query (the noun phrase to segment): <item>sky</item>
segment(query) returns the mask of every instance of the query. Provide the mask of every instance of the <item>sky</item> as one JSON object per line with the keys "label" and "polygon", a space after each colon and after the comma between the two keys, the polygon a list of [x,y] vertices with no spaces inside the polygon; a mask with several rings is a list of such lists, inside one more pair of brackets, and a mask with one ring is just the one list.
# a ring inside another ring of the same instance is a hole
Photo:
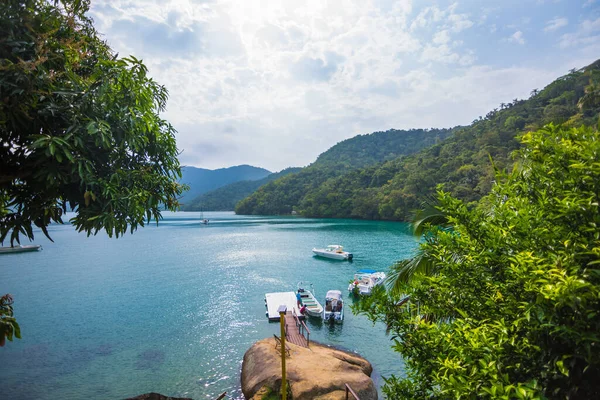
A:
{"label": "sky", "polygon": [[130,55],[143,59],[153,78],[169,90],[167,110],[161,115],[179,131],[176,136],[182,164],[211,169],[247,164],[278,171],[291,166],[305,166],[315,161],[318,155],[339,142],[357,135],[392,129],[439,128],[467,125],[501,103],[528,97],[533,89],[540,89],[573,68],[581,68],[600,58],[600,0],[464,0],[460,1],[381,0],[93,0],[90,13],[99,32],[121,58]]}

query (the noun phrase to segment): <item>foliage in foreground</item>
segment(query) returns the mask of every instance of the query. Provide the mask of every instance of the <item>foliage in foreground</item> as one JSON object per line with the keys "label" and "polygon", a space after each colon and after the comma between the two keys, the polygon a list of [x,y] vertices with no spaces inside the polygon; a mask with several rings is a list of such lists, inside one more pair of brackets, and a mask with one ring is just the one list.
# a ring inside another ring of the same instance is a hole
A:
{"label": "foliage in foreground", "polygon": [[13,340],[13,336],[17,338],[21,338],[19,325],[13,315],[13,297],[9,294],[0,297],[0,347],[4,346],[6,338],[11,341]]}
{"label": "foliage in foreground", "polygon": [[430,229],[419,251],[436,266],[429,274],[417,273],[403,289],[411,301],[398,307],[400,293],[383,292],[360,303],[359,309],[372,319],[384,321],[393,333],[394,347],[404,358],[407,369],[406,378],[393,377],[386,381],[385,392],[389,398],[523,398],[588,399],[600,397],[600,135],[589,128],[564,128],[551,125],[520,138],[524,147],[516,152],[517,163],[512,173],[498,176],[499,181],[474,210],[445,192],[439,192],[440,210],[446,214],[452,229]]}
{"label": "foliage in foreground", "polygon": [[71,220],[78,230],[91,234],[103,229],[111,236],[134,230],[152,218],[159,219],[162,207],[175,210],[182,187],[177,182],[180,172],[173,126],[158,116],[166,106],[167,90],[149,77],[144,63],[132,57],[119,60],[101,39],[86,14],[89,0],[67,0],[52,2],[44,0],[7,0],[0,7],[0,166],[0,243],[9,237],[11,245],[18,241],[21,234],[33,240],[33,225],[38,226],[48,237],[47,226],[52,222],[59,222],[68,205],[78,214]]}
{"label": "foliage in foreground", "polygon": [[[62,216],[69,205],[77,214],[71,221],[79,231],[94,234],[103,229],[111,236],[134,230],[152,218],[159,220],[163,206],[172,211],[178,207],[177,198],[184,188],[176,182],[181,175],[173,127],[158,115],[166,106],[167,90],[147,76],[147,70],[143,63],[133,57],[118,59],[100,38],[85,13],[90,5],[87,0],[6,0],[0,8],[0,242],[20,243],[20,235],[34,239],[34,227],[39,227],[49,239],[47,227],[52,222],[62,223]],[[6,295],[0,299],[0,344],[4,344],[5,339],[20,338],[20,329],[13,315],[12,297]]]}

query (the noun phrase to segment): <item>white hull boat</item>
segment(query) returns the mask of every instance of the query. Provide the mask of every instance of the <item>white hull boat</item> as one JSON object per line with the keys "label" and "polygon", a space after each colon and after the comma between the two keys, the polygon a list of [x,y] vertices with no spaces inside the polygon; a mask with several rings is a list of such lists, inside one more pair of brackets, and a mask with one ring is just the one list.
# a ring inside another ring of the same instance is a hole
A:
{"label": "white hull boat", "polygon": [[26,252],[37,251],[42,249],[42,245],[18,245],[20,246],[6,247],[0,247],[0,254],[6,254],[17,253]]}
{"label": "white hull boat", "polygon": [[[298,294],[300,294],[301,301],[303,306],[306,306],[306,312],[309,316],[316,317],[322,317],[323,309],[322,305],[319,303],[314,294],[314,289],[310,283],[300,282],[298,285]],[[310,291],[307,287],[311,287]]]}
{"label": "white hull boat", "polygon": [[313,253],[318,256],[323,257],[339,260],[352,260],[353,254],[349,252],[344,251],[342,245],[328,245],[326,249],[321,249],[313,248]]}
{"label": "white hull boat", "polygon": [[341,291],[337,290],[331,290],[327,292],[325,300],[325,307],[323,313],[323,318],[325,321],[336,322],[342,323],[344,315],[342,295]]}
{"label": "white hull boat", "polygon": [[353,282],[349,284],[348,291],[352,293],[357,293],[361,295],[370,295],[374,287],[382,284],[386,278],[386,274],[383,272],[377,272],[374,270],[360,270],[356,275],[355,273]]}

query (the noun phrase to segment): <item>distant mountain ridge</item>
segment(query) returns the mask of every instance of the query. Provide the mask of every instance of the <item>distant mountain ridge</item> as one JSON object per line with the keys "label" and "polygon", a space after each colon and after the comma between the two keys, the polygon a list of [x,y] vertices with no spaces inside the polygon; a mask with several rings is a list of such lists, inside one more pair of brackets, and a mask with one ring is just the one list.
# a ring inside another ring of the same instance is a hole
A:
{"label": "distant mountain ridge", "polygon": [[183,211],[233,211],[238,202],[252,193],[262,186],[269,182],[292,173],[300,172],[301,168],[291,167],[277,173],[273,173],[259,180],[252,181],[248,180],[236,182],[227,185],[205,193],[195,198],[189,202],[187,206],[183,207]]}
{"label": "distant mountain ridge", "polygon": [[[238,203],[237,214],[284,214],[296,211],[304,216],[317,217],[397,220],[408,220],[416,209],[422,208],[423,202],[434,194],[438,184],[456,197],[468,202],[477,200],[489,192],[495,178],[495,169],[508,169],[513,165],[512,152],[521,145],[517,138],[520,133],[537,129],[549,123],[561,123],[570,126],[597,126],[600,109],[600,59],[590,65],[559,78],[541,90],[534,89],[529,100],[515,100],[489,112],[484,118],[480,117],[468,126],[453,128],[451,136],[446,135],[435,143],[430,142],[420,148],[405,149],[405,153],[393,159],[393,149],[397,142],[388,142],[390,138],[374,134],[373,139],[383,139],[376,147],[369,143],[369,138],[359,137],[340,143],[321,155],[315,163],[296,174],[279,179],[262,187],[252,195]],[[339,145],[367,144],[364,153],[360,148],[350,154]],[[380,149],[384,152],[369,159],[370,151]],[[379,163],[360,165],[362,160],[375,161],[380,159]],[[359,159],[353,167],[353,155],[358,155]],[[450,132],[450,130],[432,130],[438,132]]]}
{"label": "distant mountain ridge", "polygon": [[341,141],[320,155],[314,163],[297,173],[280,178],[261,187],[251,195],[238,203],[235,210],[239,214],[252,214],[267,215],[288,214],[300,203],[306,194],[316,189],[326,181],[361,168],[411,154],[441,141],[451,134],[452,129],[430,129],[396,130],[392,129],[387,131],[361,135]]}
{"label": "distant mountain ridge", "polygon": [[191,189],[184,193],[179,202],[185,207],[186,203],[204,193],[224,186],[234,182],[250,180],[250,181],[259,180],[271,174],[271,172],[265,169],[248,165],[241,165],[212,170],[188,166],[182,167],[182,177],[179,183],[187,184]]}

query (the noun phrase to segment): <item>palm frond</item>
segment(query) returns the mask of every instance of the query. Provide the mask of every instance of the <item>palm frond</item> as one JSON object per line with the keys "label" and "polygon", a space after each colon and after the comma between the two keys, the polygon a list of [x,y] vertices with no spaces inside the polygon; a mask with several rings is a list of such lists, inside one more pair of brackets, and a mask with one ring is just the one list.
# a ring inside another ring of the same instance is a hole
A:
{"label": "palm frond", "polygon": [[426,204],[425,208],[416,212],[411,224],[414,236],[421,236],[425,232],[428,227],[433,226],[448,227],[448,217],[444,212],[439,210],[437,206],[433,204]]}
{"label": "palm frond", "polygon": [[436,269],[435,265],[430,258],[426,257],[422,251],[418,251],[416,255],[413,258],[399,261],[390,267],[390,271],[386,285],[387,289],[393,294],[399,294],[403,293],[404,286],[409,283],[414,276],[419,273],[420,274],[430,275],[434,273]]}

